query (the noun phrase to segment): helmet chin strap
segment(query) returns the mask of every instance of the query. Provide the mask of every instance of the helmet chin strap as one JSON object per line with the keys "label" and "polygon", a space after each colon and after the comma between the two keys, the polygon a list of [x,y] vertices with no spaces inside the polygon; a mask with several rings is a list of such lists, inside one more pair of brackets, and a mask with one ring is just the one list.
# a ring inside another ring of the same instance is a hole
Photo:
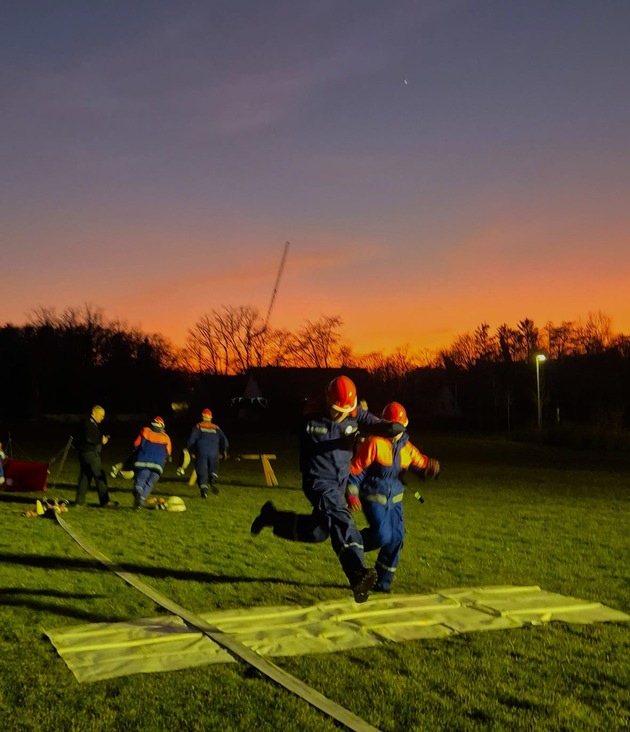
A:
{"label": "helmet chin strap", "polygon": [[347,407],[339,407],[335,404],[331,404],[330,407],[335,422],[340,422],[348,416],[352,412],[357,408],[357,401],[356,396],[351,406]]}

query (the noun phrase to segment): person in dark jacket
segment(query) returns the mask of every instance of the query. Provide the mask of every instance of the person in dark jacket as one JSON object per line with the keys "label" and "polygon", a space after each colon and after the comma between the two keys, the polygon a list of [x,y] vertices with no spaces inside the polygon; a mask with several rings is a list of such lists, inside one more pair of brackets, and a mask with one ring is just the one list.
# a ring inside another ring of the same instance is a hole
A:
{"label": "person in dark jacket", "polygon": [[[207,498],[209,486],[214,494],[218,494],[219,490],[216,484],[218,480],[218,465],[220,455],[224,460],[228,458],[229,443],[227,437],[219,427],[213,423],[211,410],[206,408],[201,413],[202,420],[193,427],[186,446],[187,453],[195,455],[195,468],[197,476],[197,483],[202,498]],[[185,469],[181,466],[177,471],[177,475],[183,475]]]}
{"label": "person in dark jacket", "polygon": [[251,527],[251,534],[258,535],[265,526],[272,527],[274,535],[293,541],[310,542],[322,542],[329,538],[351,587],[356,602],[365,602],[371,589],[377,581],[377,571],[365,567],[362,537],[354,522],[345,498],[345,491],[350,472],[350,463],[358,431],[391,435],[404,431],[402,425],[381,421],[357,403],[356,386],[347,376],[341,376],[331,381],[326,390],[326,408],[306,417],[300,435],[300,467],[303,491],[313,508],[311,513],[307,515],[277,510],[271,501],[265,503]]}
{"label": "person in dark jacket", "polygon": [[155,417],[150,424],[142,429],[134,442],[135,457],[134,462],[134,508],[138,509],[144,505],[154,486],[162,474],[165,463],[171,457],[172,447],[170,438],[165,431],[165,421],[160,417]]}
{"label": "person in dark jacket", "polygon": [[[373,589],[378,592],[389,592],[399,561],[405,534],[403,507],[404,484],[400,478],[408,469],[425,479],[438,477],[441,467],[438,461],[423,454],[410,442],[406,431],[390,439],[372,435],[359,443],[351,462],[351,472],[347,492],[348,505],[353,512],[362,509],[370,525],[361,531],[365,552],[380,549],[376,562],[378,581]],[[405,408],[399,402],[392,402],[383,409],[382,419],[398,423],[407,428],[408,420]]]}
{"label": "person in dark jacket", "polygon": [[101,461],[101,455],[102,447],[109,441],[109,436],[101,434],[99,426],[105,418],[105,411],[102,406],[96,405],[92,408],[91,415],[81,425],[76,436],[76,446],[78,454],[80,469],[75,501],[76,505],[84,505],[90,484],[94,481],[98,494],[100,507],[109,507],[117,504],[110,503],[106,478]]}

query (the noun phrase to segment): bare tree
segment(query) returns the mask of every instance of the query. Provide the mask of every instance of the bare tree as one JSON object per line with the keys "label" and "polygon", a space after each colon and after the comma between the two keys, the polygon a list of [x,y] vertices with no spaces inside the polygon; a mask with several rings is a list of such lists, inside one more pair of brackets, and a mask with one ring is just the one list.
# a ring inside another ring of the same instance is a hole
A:
{"label": "bare tree", "polygon": [[388,378],[400,380],[409,373],[417,368],[419,364],[417,358],[413,355],[409,353],[409,345],[404,345],[396,348],[390,355],[385,358],[385,364]]}
{"label": "bare tree", "polygon": [[564,321],[559,325],[554,325],[551,321],[546,324],[545,329],[547,336],[547,353],[550,358],[556,359],[570,355],[576,351],[577,345],[575,324],[571,321]]}
{"label": "bare tree", "polygon": [[328,368],[333,366],[339,359],[341,345],[341,336],[338,330],[343,322],[339,316],[322,316],[317,322],[307,321],[297,334],[297,347],[294,355],[297,365],[320,368]]}
{"label": "bare tree", "polygon": [[285,367],[293,365],[294,359],[294,354],[297,348],[297,340],[295,335],[286,329],[267,329],[265,336],[265,364],[277,367]]}
{"label": "bare tree", "polygon": [[498,348],[501,360],[506,363],[509,363],[515,361],[517,357],[517,348],[518,332],[504,323],[497,328],[496,334],[498,341]]}
{"label": "bare tree", "polygon": [[459,367],[465,369],[470,369],[477,362],[477,351],[475,339],[470,333],[466,333],[457,337],[451,346],[447,349],[441,352],[441,360],[445,364],[450,362]]}
{"label": "bare tree", "polygon": [[265,331],[264,324],[256,308],[249,306],[242,306],[236,307],[224,306],[219,313],[215,311],[215,326],[218,334],[228,353],[228,373],[246,373],[251,367],[263,365],[264,357],[264,339]]}
{"label": "bare tree", "polygon": [[600,311],[588,313],[585,323],[579,321],[576,327],[576,341],[581,353],[589,354],[598,353],[603,351],[610,346],[613,340],[612,323],[611,318]]}
{"label": "bare tree", "polygon": [[217,334],[215,330],[213,317],[204,314],[188,332],[184,358],[195,370],[204,373],[215,374],[226,373],[227,361],[225,354],[225,350],[219,342]]}
{"label": "bare tree", "polygon": [[187,343],[187,351],[198,364],[200,371],[215,374],[229,374],[244,373],[254,366],[261,366],[265,361],[265,347],[268,341],[269,331],[264,328],[264,324],[256,308],[249,306],[224,306],[219,310],[213,310],[210,315],[203,315],[189,332]]}
{"label": "bare tree", "polygon": [[532,353],[540,350],[539,335],[539,330],[535,325],[533,320],[525,318],[517,323],[518,334],[517,339],[519,360],[528,361]]}
{"label": "bare tree", "polygon": [[409,353],[409,345],[397,347],[391,354],[387,355],[377,352],[371,352],[355,358],[354,365],[365,369],[382,381],[398,380],[419,367],[420,364],[418,356]]}
{"label": "bare tree", "polygon": [[416,356],[417,362],[417,366],[421,368],[439,368],[441,364],[438,350],[428,349],[424,348],[417,352]]}
{"label": "bare tree", "polygon": [[488,323],[484,322],[476,328],[473,335],[476,352],[476,359],[483,361],[495,361],[498,354],[498,345],[496,337],[490,335],[490,327]]}

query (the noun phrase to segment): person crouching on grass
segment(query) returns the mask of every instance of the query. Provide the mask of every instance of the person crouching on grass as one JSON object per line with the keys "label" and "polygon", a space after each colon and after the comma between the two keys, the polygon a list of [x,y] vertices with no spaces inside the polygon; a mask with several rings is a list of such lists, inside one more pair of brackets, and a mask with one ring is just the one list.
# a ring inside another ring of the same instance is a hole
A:
{"label": "person crouching on grass", "polygon": [[377,579],[376,571],[365,567],[362,538],[347,505],[344,493],[350,470],[350,463],[358,430],[393,436],[404,430],[403,425],[381,421],[357,403],[356,386],[347,376],[332,379],[326,390],[326,406],[319,411],[306,417],[300,435],[300,467],[303,491],[313,508],[309,515],[277,510],[271,501],[265,503],[251,526],[250,532],[257,536],[267,526],[272,527],[274,535],[288,540],[312,543],[324,541],[329,538],[351,587],[356,603],[365,602]]}
{"label": "person crouching on grass", "polygon": [[160,478],[165,464],[172,452],[171,440],[165,432],[165,421],[160,417],[155,417],[149,425],[144,427],[134,442],[135,457],[134,464],[134,487],[133,492],[135,509],[139,509],[144,505],[154,486]]}
{"label": "person crouching on grass", "polygon": [[[365,552],[380,549],[376,563],[378,580],[373,589],[378,592],[389,592],[399,560],[403,545],[405,530],[402,499],[405,487],[400,477],[408,468],[424,478],[436,478],[441,468],[438,461],[423,454],[410,442],[408,433],[405,431],[390,439],[377,436],[369,436],[359,443],[351,462],[351,472],[347,490],[347,502],[352,511],[363,510],[369,525],[361,531]],[[406,429],[408,420],[405,408],[399,402],[392,402],[383,409],[382,419],[400,424]]]}

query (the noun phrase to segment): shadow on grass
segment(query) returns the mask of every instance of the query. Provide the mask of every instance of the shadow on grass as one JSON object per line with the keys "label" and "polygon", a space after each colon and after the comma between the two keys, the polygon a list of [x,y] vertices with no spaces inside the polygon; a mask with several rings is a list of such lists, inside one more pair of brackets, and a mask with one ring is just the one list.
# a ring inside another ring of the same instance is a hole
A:
{"label": "shadow on grass", "polygon": [[[285,578],[271,577],[251,577],[214,574],[208,572],[123,563],[117,562],[117,566],[126,571],[132,573],[160,579],[169,578],[215,584],[226,583],[230,584],[241,583],[268,583],[301,587],[326,587],[347,589],[346,585],[340,584],[295,582]],[[107,572],[112,571],[96,560],[23,554],[0,553],[0,563],[17,565],[50,570],[60,569],[67,570]]]}
{"label": "shadow on grass", "polygon": [[[230,487],[245,487],[259,489],[268,489],[284,491],[302,491],[302,487],[298,486],[285,485],[269,486],[262,482],[256,482],[230,479],[229,483],[222,483],[220,480],[217,484],[220,490],[225,490],[225,493],[229,491]],[[164,481],[168,483],[173,481]]]}
{"label": "shadow on grass", "polygon": [[[270,488],[263,482],[232,479],[228,482],[218,481],[218,487],[228,491],[231,487]],[[154,492],[159,493],[161,484],[172,486],[177,485],[187,489],[197,490],[197,484],[189,485],[188,479],[174,478],[164,477],[156,486]],[[108,493],[131,493],[133,489],[133,479],[120,484],[108,484]],[[47,493],[50,494],[57,490],[67,490],[76,491],[76,483],[60,482],[57,483],[49,482],[47,486]],[[301,486],[287,485],[277,485],[273,489],[286,490],[301,490]],[[45,492],[36,492],[28,495],[45,495]],[[0,499],[11,494],[0,492]],[[96,495],[96,491],[92,488],[90,492]],[[19,494],[16,491],[13,495]]]}
{"label": "shadow on grass", "polygon": [[104,595],[66,592],[50,589],[0,588],[0,606],[25,607],[33,610],[42,611],[80,620],[94,622],[101,622],[105,623],[118,622],[125,619],[117,615],[101,615],[89,610],[83,610],[36,598],[56,598],[61,600],[76,599],[100,599]]}
{"label": "shadow on grass", "polygon": [[41,500],[46,497],[44,493],[39,493],[27,495],[12,493],[0,493],[0,503],[34,504],[37,499]]}
{"label": "shadow on grass", "polygon": [[[57,483],[48,482],[47,492],[40,491],[29,493],[12,492],[0,491],[0,502],[15,503],[34,503],[38,498],[55,497],[55,491],[68,490],[76,492],[76,483],[61,482]],[[172,493],[159,489],[163,487],[181,486],[187,490],[198,491],[197,485],[190,486],[187,479],[174,478],[172,479],[166,478],[161,481],[164,486],[159,483],[153,491],[153,495],[171,495]],[[270,487],[263,483],[243,480],[231,480],[227,483],[219,482],[218,487],[221,492],[229,493],[230,487],[241,487],[257,489],[266,489]],[[133,490],[133,481],[129,480],[123,485],[108,485],[108,494],[126,494],[131,497]],[[272,487],[275,491],[302,491],[301,486],[289,485],[280,485]],[[96,497],[96,490],[92,488],[87,495]]]}

